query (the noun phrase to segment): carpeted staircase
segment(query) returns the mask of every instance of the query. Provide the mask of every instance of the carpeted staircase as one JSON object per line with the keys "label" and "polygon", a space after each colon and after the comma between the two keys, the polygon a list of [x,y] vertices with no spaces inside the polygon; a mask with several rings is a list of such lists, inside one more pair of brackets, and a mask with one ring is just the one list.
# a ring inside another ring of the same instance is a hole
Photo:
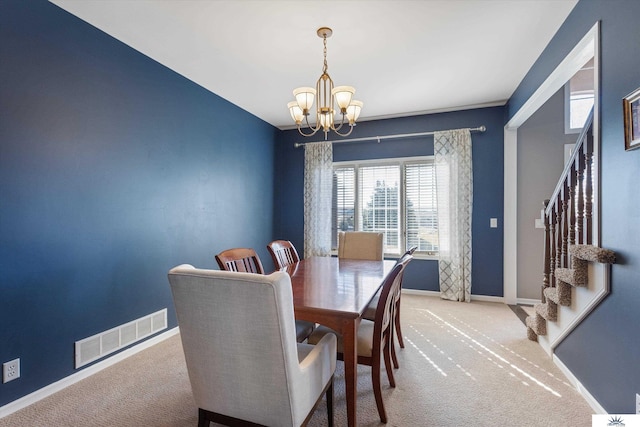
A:
{"label": "carpeted staircase", "polygon": [[535,315],[527,317],[526,322],[528,338],[533,341],[538,341],[538,336],[547,334],[547,321],[557,321],[558,305],[565,306],[571,306],[572,287],[585,287],[588,283],[588,262],[594,262],[610,264],[615,263],[615,253],[610,250],[600,248],[590,245],[572,245],[569,249],[572,259],[572,268],[556,268],[554,272],[557,286],[544,289],[545,302],[534,305]]}

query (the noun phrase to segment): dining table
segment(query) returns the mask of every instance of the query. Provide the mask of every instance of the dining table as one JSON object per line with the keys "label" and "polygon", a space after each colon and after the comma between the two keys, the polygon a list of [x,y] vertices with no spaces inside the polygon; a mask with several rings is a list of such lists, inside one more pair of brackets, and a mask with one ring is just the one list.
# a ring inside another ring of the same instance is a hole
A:
{"label": "dining table", "polygon": [[345,385],[348,426],[356,426],[357,380],[357,331],[366,308],[381,287],[384,280],[394,267],[395,261],[389,260],[375,261],[367,260],[345,259],[334,257],[309,257],[282,269],[290,275],[293,294],[295,319],[314,322],[329,327],[341,335],[343,340],[343,356],[345,375]]}

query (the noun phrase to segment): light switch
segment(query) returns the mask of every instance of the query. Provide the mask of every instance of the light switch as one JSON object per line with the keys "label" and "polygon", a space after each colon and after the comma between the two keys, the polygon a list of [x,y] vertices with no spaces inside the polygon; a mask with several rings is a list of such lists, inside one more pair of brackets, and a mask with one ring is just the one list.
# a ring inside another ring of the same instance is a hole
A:
{"label": "light switch", "polygon": [[490,218],[490,227],[493,228],[497,228],[498,226],[498,219],[496,218]]}

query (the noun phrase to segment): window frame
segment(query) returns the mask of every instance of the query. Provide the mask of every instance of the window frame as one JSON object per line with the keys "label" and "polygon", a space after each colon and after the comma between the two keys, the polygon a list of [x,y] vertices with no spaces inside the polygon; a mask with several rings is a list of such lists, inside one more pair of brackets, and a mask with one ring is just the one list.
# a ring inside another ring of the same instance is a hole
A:
{"label": "window frame", "polygon": [[[358,230],[360,225],[361,217],[359,182],[360,177],[359,170],[361,167],[392,166],[398,166],[400,170],[399,195],[399,213],[400,217],[399,244],[399,248],[406,248],[407,234],[406,201],[407,203],[406,188],[406,174],[405,165],[429,163],[435,165],[435,159],[433,155],[424,156],[389,158],[358,160],[332,162],[332,169],[354,167],[354,229]],[[439,256],[438,251],[414,251],[414,258],[419,259],[434,260],[438,260]],[[384,252],[384,258],[393,258],[401,256],[407,249],[396,252]],[[332,255],[337,255],[337,248],[332,250]]]}
{"label": "window frame", "polygon": [[[572,106],[572,93],[578,96],[586,96],[586,98],[591,99],[592,109],[595,102],[596,90],[597,84],[596,79],[597,73],[596,73],[592,58],[585,64],[572,76],[569,79],[564,85],[564,122],[565,134],[580,134],[585,124],[580,127],[571,127],[571,119],[573,111]],[[577,90],[571,93],[571,82],[577,77],[580,72],[588,71],[592,69],[593,75],[593,85],[592,89],[586,90]]]}

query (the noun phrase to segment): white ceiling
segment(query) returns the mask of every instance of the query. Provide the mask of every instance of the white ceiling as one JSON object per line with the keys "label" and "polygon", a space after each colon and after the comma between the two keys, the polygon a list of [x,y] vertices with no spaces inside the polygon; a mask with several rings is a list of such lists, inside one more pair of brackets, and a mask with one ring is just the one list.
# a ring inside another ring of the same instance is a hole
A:
{"label": "white ceiling", "polygon": [[328,39],[328,70],[336,85],[351,85],[357,89],[355,98],[365,102],[360,121],[373,119],[504,104],[575,5],[578,0],[321,0],[49,0],[59,6],[162,64],[278,128],[291,128],[292,121],[285,104],[294,98],[291,91],[298,86],[314,86],[323,69],[323,42],[316,34],[317,27],[326,26],[333,28],[333,36]]}

